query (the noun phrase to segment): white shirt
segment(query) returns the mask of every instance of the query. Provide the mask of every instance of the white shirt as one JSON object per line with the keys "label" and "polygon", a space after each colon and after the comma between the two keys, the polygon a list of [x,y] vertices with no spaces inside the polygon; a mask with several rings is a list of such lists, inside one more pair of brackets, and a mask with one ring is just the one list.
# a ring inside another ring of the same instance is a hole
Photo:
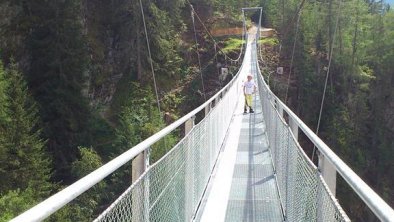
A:
{"label": "white shirt", "polygon": [[244,85],[244,93],[249,95],[254,93],[255,88],[257,88],[257,86],[254,82],[253,80],[249,81],[244,82],[243,87]]}

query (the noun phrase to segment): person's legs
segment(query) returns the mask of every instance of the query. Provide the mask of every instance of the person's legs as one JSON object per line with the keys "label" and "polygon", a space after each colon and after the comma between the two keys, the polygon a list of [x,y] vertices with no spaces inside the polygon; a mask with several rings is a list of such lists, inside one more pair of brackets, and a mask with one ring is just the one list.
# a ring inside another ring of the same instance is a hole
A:
{"label": "person's legs", "polygon": [[[252,95],[245,95],[246,102],[245,104],[249,107],[250,113],[254,113],[253,109],[252,108]],[[246,113],[246,106],[244,110]]]}
{"label": "person's legs", "polygon": [[248,113],[247,112],[248,103],[247,100],[247,95],[245,95],[245,99],[244,108],[244,114]]}

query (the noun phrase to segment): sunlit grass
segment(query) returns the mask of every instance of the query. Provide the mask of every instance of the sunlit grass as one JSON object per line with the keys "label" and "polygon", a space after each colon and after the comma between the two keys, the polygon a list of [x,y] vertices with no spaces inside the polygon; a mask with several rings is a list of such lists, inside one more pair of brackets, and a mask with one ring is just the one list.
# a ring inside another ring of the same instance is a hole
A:
{"label": "sunlit grass", "polygon": [[229,39],[225,41],[225,46],[222,50],[226,53],[234,51],[239,50],[243,43],[244,45],[245,41],[245,40],[233,38],[229,38]]}
{"label": "sunlit grass", "polygon": [[279,44],[279,40],[276,38],[263,38],[259,40],[259,44],[270,45],[270,46],[274,46]]}

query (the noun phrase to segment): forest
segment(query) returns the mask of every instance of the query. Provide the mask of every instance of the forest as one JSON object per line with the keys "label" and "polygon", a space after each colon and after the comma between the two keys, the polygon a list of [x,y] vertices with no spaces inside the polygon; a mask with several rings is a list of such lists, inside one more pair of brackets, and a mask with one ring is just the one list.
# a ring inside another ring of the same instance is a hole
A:
{"label": "forest", "polygon": [[[394,136],[394,65],[394,14],[390,6],[382,1],[315,1],[311,2],[302,0],[283,3],[283,1],[264,1],[265,26],[274,27],[278,30],[279,41],[268,41],[263,50],[266,63],[264,67],[267,75],[278,66],[284,67],[284,74],[271,77],[270,84],[272,88],[301,118],[312,129],[363,179],[392,206],[394,205],[394,182],[393,178]],[[357,221],[378,221],[368,209],[343,181],[338,180],[337,197],[347,213]],[[318,125],[319,113],[325,82],[327,86],[321,117],[320,125]],[[305,151],[311,156],[313,146]],[[329,67],[329,75],[326,74]]]}
{"label": "forest", "polygon": [[[296,0],[249,0],[154,0],[142,1],[146,21],[147,33],[145,33],[140,1],[136,0],[101,1],[97,0],[0,0],[0,217],[0,221],[7,221],[16,216],[122,153],[196,107],[220,89],[230,79],[220,80],[217,63],[224,64],[230,68],[230,74],[235,74],[240,64],[228,61],[227,56],[237,57],[241,43],[234,37],[215,40],[227,55],[212,50],[216,44],[205,29],[242,27],[241,7],[263,6],[263,26],[275,29],[275,36],[261,40],[261,68],[272,89],[312,129],[363,179],[390,205],[394,206],[394,95],[394,10],[382,0],[318,0],[314,1]],[[101,212],[131,184],[131,165],[119,170],[49,218],[48,221],[90,221]],[[343,181],[338,177],[337,197],[348,215],[356,221],[378,221]],[[152,149],[152,161],[158,160],[182,137],[182,131],[169,135]],[[191,3],[203,22],[195,19],[196,37],[193,28]],[[319,113],[326,78],[327,84],[323,111],[319,122]],[[282,75],[274,74],[278,66],[285,68]],[[305,144],[306,154],[311,155],[313,147]],[[151,59],[146,44],[146,34],[149,36]],[[150,62],[152,62],[157,85],[154,85]],[[250,14],[250,19],[256,21],[255,15]]]}

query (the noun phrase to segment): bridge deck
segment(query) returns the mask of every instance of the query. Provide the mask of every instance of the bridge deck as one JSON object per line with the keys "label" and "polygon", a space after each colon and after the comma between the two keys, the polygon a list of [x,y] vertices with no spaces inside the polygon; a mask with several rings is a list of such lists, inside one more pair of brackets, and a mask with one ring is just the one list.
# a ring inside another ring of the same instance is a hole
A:
{"label": "bridge deck", "polygon": [[254,97],[255,114],[243,114],[244,95],[240,96],[238,105],[225,142],[206,194],[199,212],[195,220],[199,221],[283,221],[278,192],[275,180],[271,156],[268,150],[268,144],[265,132],[265,124],[263,119],[262,110],[257,93]]}

